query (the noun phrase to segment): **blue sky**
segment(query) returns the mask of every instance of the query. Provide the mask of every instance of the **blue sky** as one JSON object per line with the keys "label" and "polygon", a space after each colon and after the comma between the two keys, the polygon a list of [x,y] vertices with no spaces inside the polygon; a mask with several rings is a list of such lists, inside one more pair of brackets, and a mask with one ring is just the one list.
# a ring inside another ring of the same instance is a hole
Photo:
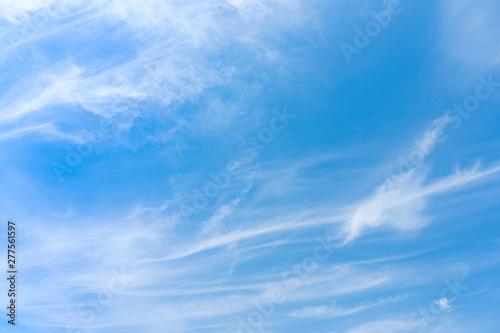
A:
{"label": "blue sky", "polygon": [[[225,0],[184,1],[50,0],[0,0],[0,170],[0,213],[4,222],[15,220],[18,228],[18,287],[16,328],[8,324],[4,305],[0,332],[200,332],[247,333],[498,332],[499,321],[500,186],[500,5],[494,0],[385,1]],[[6,247],[6,226],[0,243]]]}

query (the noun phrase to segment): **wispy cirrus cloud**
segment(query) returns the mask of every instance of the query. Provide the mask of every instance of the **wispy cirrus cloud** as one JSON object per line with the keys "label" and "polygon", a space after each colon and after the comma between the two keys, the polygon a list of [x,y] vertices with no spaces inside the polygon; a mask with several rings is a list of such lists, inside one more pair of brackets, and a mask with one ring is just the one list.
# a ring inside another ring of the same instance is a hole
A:
{"label": "wispy cirrus cloud", "polygon": [[[77,106],[92,114],[108,117],[119,115],[114,121],[128,122],[122,129],[127,130],[135,118],[147,116],[173,118],[180,125],[187,117],[194,126],[208,124],[216,130],[226,127],[246,113],[242,106],[250,97],[247,91],[254,90],[253,96],[258,95],[258,85],[242,80],[254,66],[281,63],[285,60],[273,43],[280,38],[281,33],[298,31],[311,19],[303,1],[281,2],[263,1],[241,2],[237,1],[219,2],[208,0],[189,3],[149,0],[145,3],[106,1],[95,1],[82,10],[78,10],[83,4],[77,1],[65,4],[73,15],[70,21],[59,25],[57,30],[47,29],[42,39],[58,42],[74,30],[91,29],[98,33],[99,27],[105,28],[111,24],[124,39],[121,45],[128,53],[109,54],[105,59],[95,59],[91,57],[70,57],[74,50],[68,49],[68,59],[61,61],[52,69],[26,71],[25,82],[14,82],[8,94],[0,96],[7,106],[1,113],[0,125],[26,118],[29,123],[24,129],[34,128],[40,124],[39,118],[47,115],[47,110],[52,109],[50,115],[54,124],[71,121],[54,111],[54,107]],[[231,109],[212,108],[204,112],[210,112],[210,123],[203,121],[208,118],[202,114],[186,115],[173,110],[187,101],[202,99],[200,95],[216,87],[230,87],[238,100],[228,101]],[[31,1],[21,6],[13,2],[4,3],[10,19],[32,12],[41,11],[42,1]],[[94,45],[102,42],[87,35],[72,34],[84,43]],[[222,54],[229,59],[224,62],[211,61]],[[25,41],[41,47],[38,39]],[[292,22],[285,18],[292,14],[298,19]],[[231,52],[238,47],[238,53]],[[68,112],[77,113],[73,108]],[[271,27],[274,33],[268,34]],[[40,52],[41,59],[46,57]],[[265,77],[255,79],[262,81]]]}
{"label": "wispy cirrus cloud", "polygon": [[458,63],[466,68],[476,73],[482,72],[498,66],[500,63],[500,51],[493,45],[497,45],[500,40],[500,25],[498,22],[499,16],[498,11],[495,10],[496,2],[491,0],[484,1],[480,3],[468,0],[463,0],[455,1],[447,0],[442,3],[443,31],[443,45],[446,51],[448,58]]}
{"label": "wispy cirrus cloud", "polygon": [[357,327],[353,329],[348,331],[348,333],[376,333],[381,332],[394,333],[398,333],[407,330],[412,330],[413,326],[406,321],[400,320],[389,320],[385,321],[380,321],[368,323]]}
{"label": "wispy cirrus cloud", "polygon": [[469,170],[458,170],[452,175],[430,183],[426,182],[426,170],[422,168],[412,170],[405,176],[406,182],[395,185],[387,182],[377,188],[373,195],[353,207],[351,215],[345,227],[346,243],[360,235],[363,230],[371,228],[388,227],[404,231],[420,229],[430,222],[430,218],[425,216],[424,212],[430,198],[435,195],[456,191],[465,186],[478,184],[498,175],[500,166],[495,165],[481,170],[479,162]]}
{"label": "wispy cirrus cloud", "polygon": [[[407,160],[405,165],[400,165],[399,175],[390,177],[381,185],[377,188],[371,196],[350,207],[349,216],[344,229],[345,244],[357,237],[366,229],[382,227],[388,227],[403,231],[409,231],[421,229],[433,219],[424,215],[431,196],[457,191],[468,185],[472,186],[479,185],[492,178],[497,177],[500,170],[500,166],[498,163],[482,169],[480,163],[476,162],[472,168],[464,170],[458,169],[452,175],[428,182],[430,167],[425,162],[428,156],[435,152],[437,143],[445,141],[444,130],[450,123],[449,115],[445,115],[432,122],[422,136],[416,141],[418,148],[410,153],[410,160],[416,159],[414,155],[419,156],[418,163],[409,164]],[[402,172],[402,166],[407,169]]]}
{"label": "wispy cirrus cloud", "polygon": [[330,306],[323,305],[321,306],[313,306],[305,307],[301,309],[291,311],[289,315],[290,317],[302,319],[307,318],[313,318],[317,317],[332,318],[341,317],[353,314],[375,307],[383,305],[400,301],[406,297],[399,295],[379,300],[378,302],[372,303],[362,305],[351,308],[345,308],[337,307],[334,303]]}
{"label": "wispy cirrus cloud", "polygon": [[[338,30],[384,19],[365,10],[365,22],[338,26],[352,14],[358,22],[365,3],[292,0],[230,0],[160,1],[77,0],[61,2],[49,20],[24,37],[1,33],[2,51],[0,66],[7,74],[0,79],[0,121],[2,214],[14,214],[20,219],[20,253],[24,274],[20,280],[21,319],[37,332],[67,331],[69,322],[93,332],[222,332],[240,323],[240,319],[270,313],[259,327],[266,331],[367,333],[411,331],[414,327],[408,313],[428,304],[445,312],[428,331],[486,331],[483,326],[445,325],[449,315],[460,315],[476,290],[494,286],[494,267],[498,267],[495,200],[498,190],[493,188],[500,172],[494,153],[467,156],[442,153],[462,150],[451,138],[439,148],[436,140],[445,128],[460,126],[454,112],[432,121],[416,141],[428,150],[417,164],[401,173],[402,182],[380,182],[387,156],[393,155],[397,143],[386,139],[397,132],[405,143],[409,118],[417,124],[436,117],[435,105],[447,105],[451,97],[438,89],[431,108],[418,108],[420,115],[410,115],[416,100],[421,101],[434,82],[420,56],[433,62],[437,52],[430,52],[437,31],[461,33],[439,42],[457,62],[495,67],[497,61],[494,48],[481,50],[480,44],[495,42],[494,2],[451,1],[435,6],[413,1],[413,13],[425,13],[425,18],[405,11],[397,26],[388,27],[383,37],[372,40],[371,55],[347,69],[335,56]],[[50,164],[68,144],[81,149],[84,135],[104,119],[118,126],[85,161],[87,169],[72,173],[67,182],[54,185]],[[231,159],[242,171],[213,201],[212,205],[190,221],[181,220],[177,210],[211,173],[226,167]],[[253,160],[236,155],[238,143],[250,147],[258,127],[269,120],[267,111],[286,103],[298,118]],[[7,1],[1,2],[0,25],[8,31],[20,32],[55,1]],[[495,98],[481,98],[482,110],[463,125],[462,139],[496,147],[497,122],[484,121],[483,116],[493,116]],[[450,294],[434,294],[458,260],[471,267],[470,293],[453,303]],[[452,215],[471,213],[456,224],[430,223],[437,217],[449,216],[441,201],[456,200],[463,194],[471,199],[469,208],[455,207]],[[327,257],[313,271],[304,270],[304,266],[318,248]],[[127,282],[122,291],[105,298],[116,273]],[[387,59],[402,50],[408,53],[397,61],[376,60],[376,76],[365,59]],[[263,310],[258,308],[286,288],[283,302]],[[475,158],[490,162],[450,171],[449,161],[467,165]],[[432,24],[423,41],[416,32],[423,20]],[[383,243],[377,238],[358,239],[371,230],[383,231]],[[422,229],[421,236],[403,240],[393,230],[409,233]],[[484,28],[482,21],[491,25],[493,30],[473,41],[473,36]],[[492,82],[478,91],[484,96],[498,83]],[[434,15],[442,15],[444,25],[432,23]],[[468,131],[471,127],[486,131],[474,137]],[[474,228],[465,222],[472,219],[485,228]],[[426,234],[425,226],[444,228]],[[457,27],[468,12],[475,15]],[[461,37],[470,48],[460,50]],[[490,198],[479,203],[478,195]]]}

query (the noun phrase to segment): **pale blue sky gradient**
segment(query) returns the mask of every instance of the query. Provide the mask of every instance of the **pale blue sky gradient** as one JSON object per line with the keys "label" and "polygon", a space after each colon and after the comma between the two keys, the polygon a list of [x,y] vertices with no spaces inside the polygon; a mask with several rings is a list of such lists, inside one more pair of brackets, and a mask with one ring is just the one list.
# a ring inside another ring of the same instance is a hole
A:
{"label": "pale blue sky gradient", "polygon": [[[4,308],[0,327],[8,332],[196,332],[337,333],[454,332],[459,333],[498,332],[500,317],[500,204],[500,4],[493,0],[386,1],[226,0],[183,1],[53,0],[0,0],[0,215],[6,226],[8,218],[17,221],[19,250],[18,315],[16,328],[8,326]],[[1,227],[1,246],[6,246],[5,227]]]}

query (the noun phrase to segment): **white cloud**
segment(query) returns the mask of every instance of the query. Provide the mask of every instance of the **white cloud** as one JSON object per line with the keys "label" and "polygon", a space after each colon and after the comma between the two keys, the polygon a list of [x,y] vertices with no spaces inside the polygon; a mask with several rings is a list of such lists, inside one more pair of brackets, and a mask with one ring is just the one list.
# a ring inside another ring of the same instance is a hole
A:
{"label": "white cloud", "polygon": [[[303,0],[285,1],[254,0],[250,1],[199,1],[193,2],[149,0],[141,2],[129,1],[99,1],[86,4],[79,1],[70,1],[63,4],[72,16],[71,22],[54,24],[40,29],[40,36],[55,43],[63,43],[65,37],[79,38],[81,31],[112,25],[124,36],[122,42],[134,49],[134,52],[102,59],[95,59],[73,54],[65,61],[61,61],[49,71],[26,71],[23,80],[12,83],[12,90],[0,97],[6,107],[1,110],[0,124],[17,124],[18,120],[28,119],[25,129],[34,129],[41,122],[35,123],[29,118],[35,114],[39,117],[49,117],[55,125],[75,118],[55,114],[54,107],[71,105],[78,106],[93,114],[108,117],[119,115],[122,130],[126,130],[133,126],[133,120],[142,115],[171,118],[188,133],[190,129],[197,134],[200,124],[207,130],[220,130],[230,126],[246,113],[248,99],[259,94],[260,88],[258,81],[266,78],[255,76],[255,68],[265,63],[274,63],[282,66],[287,62],[274,45],[283,32],[297,31],[313,18],[310,7]],[[209,110],[201,109],[194,115],[181,115],[173,110],[184,102],[195,100],[213,87],[230,87],[237,90],[232,101],[220,101],[218,96],[207,94],[203,104],[212,106]],[[4,1],[5,13],[11,19],[39,10],[44,5],[42,1],[31,0],[26,2]],[[39,35],[23,39],[23,43],[38,46]],[[253,73],[256,81],[250,84],[238,77]],[[148,102],[148,108],[131,106],[143,102]],[[48,60],[44,53],[38,52],[38,58]],[[213,60],[222,56],[228,60],[223,62]],[[76,134],[67,132],[68,138]],[[185,117],[191,117],[189,122],[185,122]]]}
{"label": "white cloud", "polygon": [[442,3],[443,23],[443,44],[449,57],[447,61],[452,60],[472,70],[475,74],[485,71],[500,64],[500,52],[496,46],[500,41],[500,26],[499,21],[500,15],[497,9],[497,1],[493,0],[478,1],[466,0],[447,0]]}
{"label": "white cloud", "polygon": [[57,139],[63,139],[79,143],[83,142],[81,136],[77,135],[73,136],[69,134],[63,132],[57,129],[52,122],[49,121],[40,125],[36,125],[23,127],[18,127],[14,129],[1,134],[0,135],[0,141],[4,141],[9,140],[15,138],[20,138],[26,135],[37,133],[48,139],[50,138]]}
{"label": "white cloud", "polygon": [[[0,117],[0,124],[12,120],[18,119],[26,116],[33,112],[41,110],[50,105],[75,102],[76,98],[76,93],[79,88],[80,76],[82,73],[82,69],[72,64],[64,64],[53,72],[45,72],[38,76],[35,82],[30,81],[26,83],[21,88],[33,87],[35,89],[28,89],[28,91],[20,94],[19,98],[9,104],[4,108]],[[14,96],[8,96],[3,98],[5,100],[12,97]]]}
{"label": "white cloud", "polygon": [[[42,10],[49,12],[51,12],[50,8],[52,8],[55,6],[60,6],[61,0],[26,0],[22,1],[10,0],[2,0],[0,3],[0,17],[12,23],[18,24],[22,24],[26,22],[29,14]],[[67,4],[69,2],[66,0]]]}
{"label": "white cloud", "polygon": [[381,321],[368,323],[357,327],[347,332],[350,333],[378,333],[382,332],[387,333],[399,333],[405,330],[411,330],[414,328],[408,322],[400,320],[389,320],[387,321]]}
{"label": "white cloud", "polygon": [[374,303],[370,303],[362,305],[352,308],[346,309],[338,307],[333,304],[330,306],[313,306],[305,307],[299,310],[293,310],[289,315],[290,317],[299,318],[304,318],[325,317],[330,318],[341,317],[353,314],[375,307],[391,303],[398,302],[406,297],[398,296],[382,299]]}
{"label": "white cloud", "polygon": [[451,306],[447,298],[442,298],[434,302],[444,311],[445,310],[448,310]]}
{"label": "white cloud", "polygon": [[452,175],[430,183],[426,183],[426,171],[421,168],[414,169],[404,176],[405,182],[399,184],[385,183],[380,186],[371,197],[362,201],[353,207],[350,217],[345,226],[346,242],[350,241],[361,234],[364,229],[385,226],[401,230],[415,230],[423,227],[431,220],[423,214],[428,204],[428,200],[434,195],[457,190],[466,185],[473,185],[485,180],[489,177],[496,175],[500,170],[500,165],[481,170],[478,163],[472,169],[464,171],[458,170]]}

